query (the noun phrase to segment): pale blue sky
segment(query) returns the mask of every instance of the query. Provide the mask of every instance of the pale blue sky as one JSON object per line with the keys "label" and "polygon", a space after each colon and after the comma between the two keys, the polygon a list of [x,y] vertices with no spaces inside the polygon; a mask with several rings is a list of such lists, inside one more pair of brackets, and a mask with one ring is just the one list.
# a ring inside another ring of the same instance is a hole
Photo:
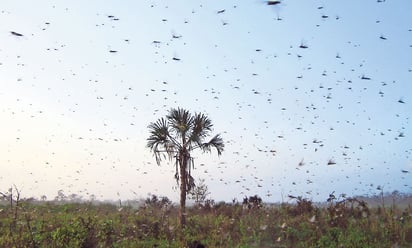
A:
{"label": "pale blue sky", "polygon": [[[147,125],[165,115],[171,107],[181,107],[208,114],[226,142],[226,150],[222,156],[196,154],[195,178],[205,178],[214,199],[228,201],[248,195],[260,194],[266,201],[278,201],[289,193],[323,201],[331,191],[352,195],[377,193],[376,186],[383,186],[385,191],[411,192],[412,152],[411,134],[412,66],[412,2],[408,1],[285,1],[277,6],[268,6],[262,1],[114,1],[3,1],[0,8],[0,115],[1,123],[0,190],[5,192],[12,183],[22,189],[22,195],[39,197],[44,194],[53,198],[61,188],[66,194],[95,195],[100,199],[130,199],[144,197],[149,193],[167,196],[174,200],[178,199],[173,166],[166,163],[159,167],[145,145],[148,134]],[[326,165],[331,158],[337,164]],[[10,31],[21,33],[21,38]]]}

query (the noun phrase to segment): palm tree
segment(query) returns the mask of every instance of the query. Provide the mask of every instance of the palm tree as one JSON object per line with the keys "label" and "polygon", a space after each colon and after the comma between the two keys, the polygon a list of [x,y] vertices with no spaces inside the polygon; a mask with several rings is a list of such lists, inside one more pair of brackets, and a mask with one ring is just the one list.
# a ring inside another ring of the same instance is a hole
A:
{"label": "palm tree", "polygon": [[203,152],[210,152],[214,147],[220,156],[224,148],[223,140],[219,134],[214,136],[207,142],[204,141],[212,130],[213,125],[210,119],[202,113],[196,113],[193,115],[188,111],[181,108],[172,108],[165,117],[159,119],[155,122],[150,123],[149,127],[150,135],[147,141],[147,146],[154,154],[157,164],[160,165],[161,160],[167,157],[171,161],[173,161],[176,167],[175,177],[178,184],[180,181],[180,226],[183,228],[186,222],[186,197],[188,192],[195,186],[193,177],[191,175],[191,169],[194,168],[194,160],[191,155],[192,151],[199,149]]}

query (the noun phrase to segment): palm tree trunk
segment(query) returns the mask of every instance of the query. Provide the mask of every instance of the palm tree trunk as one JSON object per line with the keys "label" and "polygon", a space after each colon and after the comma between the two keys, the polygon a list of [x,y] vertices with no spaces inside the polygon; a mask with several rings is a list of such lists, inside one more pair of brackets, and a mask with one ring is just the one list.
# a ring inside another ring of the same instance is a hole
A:
{"label": "palm tree trunk", "polygon": [[180,225],[182,229],[185,227],[186,223],[186,201],[187,185],[187,181],[186,168],[187,160],[183,157],[182,161],[180,161],[180,176],[181,174],[180,183]]}

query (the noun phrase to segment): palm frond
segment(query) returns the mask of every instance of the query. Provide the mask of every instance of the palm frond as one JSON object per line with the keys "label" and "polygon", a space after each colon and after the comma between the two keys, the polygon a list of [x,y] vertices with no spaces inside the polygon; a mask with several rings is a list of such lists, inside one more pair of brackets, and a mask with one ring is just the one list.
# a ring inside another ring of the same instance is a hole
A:
{"label": "palm frond", "polygon": [[203,139],[208,136],[209,132],[212,131],[213,124],[209,118],[203,114],[201,113],[196,113],[193,119],[193,127],[191,131],[189,139],[190,141],[195,143],[200,146]]}
{"label": "palm frond", "polygon": [[189,111],[182,108],[172,108],[169,112],[169,113],[166,117],[172,129],[172,130],[177,136],[184,137],[193,124],[193,118]]}
{"label": "palm frond", "polygon": [[223,152],[224,148],[224,144],[223,140],[219,134],[217,135],[215,135],[209,142],[203,143],[199,146],[204,152],[211,152],[211,148],[215,148],[219,156]]}
{"label": "palm frond", "polygon": [[147,140],[147,147],[151,149],[154,154],[156,158],[156,163],[160,164],[161,159],[165,157],[164,152],[169,156],[169,159],[172,159],[178,148],[176,143],[170,136],[168,124],[166,118],[161,118],[148,126],[150,134],[149,138]]}
{"label": "palm frond", "polygon": [[168,134],[169,132],[166,120],[162,118],[153,123],[150,123],[148,127],[149,129],[150,135],[148,139],[147,140],[147,147],[149,147],[152,151],[156,150],[159,145],[163,145],[167,142]]}

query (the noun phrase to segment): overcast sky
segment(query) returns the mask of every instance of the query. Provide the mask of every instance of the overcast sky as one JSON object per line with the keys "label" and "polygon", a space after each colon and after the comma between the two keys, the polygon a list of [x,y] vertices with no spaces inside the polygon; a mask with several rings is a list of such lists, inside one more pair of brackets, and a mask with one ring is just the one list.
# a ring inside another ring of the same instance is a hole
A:
{"label": "overcast sky", "polygon": [[167,163],[158,166],[146,145],[149,123],[165,115],[170,108],[180,107],[207,114],[214,124],[214,132],[222,135],[226,146],[223,155],[196,153],[194,177],[205,179],[213,199],[229,201],[258,193],[266,201],[287,200],[288,194],[324,201],[332,191],[354,195],[379,193],[378,187],[388,191],[411,192],[412,154],[411,126],[412,78],[412,2],[384,0],[346,1],[286,1],[274,6],[259,0],[243,1],[15,1],[2,1],[0,8],[0,191],[4,192],[14,183],[28,197],[46,195],[52,200],[60,188],[67,194],[78,194],[87,199],[93,194],[99,199],[131,199],[146,197],[149,193],[167,196],[176,202],[179,196],[174,178],[174,166]]}

